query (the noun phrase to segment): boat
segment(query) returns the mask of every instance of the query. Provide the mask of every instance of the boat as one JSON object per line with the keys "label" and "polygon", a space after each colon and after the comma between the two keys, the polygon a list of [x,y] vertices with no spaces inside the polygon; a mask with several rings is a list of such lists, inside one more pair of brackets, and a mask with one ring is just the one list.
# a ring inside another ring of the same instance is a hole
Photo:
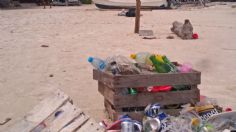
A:
{"label": "boat", "polygon": [[[136,3],[134,2],[135,3],[127,2],[122,2],[107,0],[94,0],[94,2],[97,8],[104,9],[129,9],[136,8]],[[169,8],[167,6],[167,1],[165,0],[160,0],[162,1],[158,1],[142,2],[141,5],[141,9],[165,9]]]}

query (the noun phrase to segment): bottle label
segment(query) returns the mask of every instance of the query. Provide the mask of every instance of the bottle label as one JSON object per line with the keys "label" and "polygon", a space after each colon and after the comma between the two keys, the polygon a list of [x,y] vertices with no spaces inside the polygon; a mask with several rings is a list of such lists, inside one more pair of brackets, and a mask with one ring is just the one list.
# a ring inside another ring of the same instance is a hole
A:
{"label": "bottle label", "polygon": [[205,121],[212,116],[219,113],[215,108],[213,109],[209,109],[199,112],[199,115],[203,121]]}

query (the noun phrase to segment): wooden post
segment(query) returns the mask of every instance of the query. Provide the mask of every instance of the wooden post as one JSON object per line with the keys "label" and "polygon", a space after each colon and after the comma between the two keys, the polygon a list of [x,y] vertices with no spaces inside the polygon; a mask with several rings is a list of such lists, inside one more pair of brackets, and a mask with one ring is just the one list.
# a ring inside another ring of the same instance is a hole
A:
{"label": "wooden post", "polygon": [[140,23],[140,15],[141,1],[140,0],[136,0],[136,11],[135,15],[136,13],[135,22],[135,31],[133,32],[138,33],[139,33]]}

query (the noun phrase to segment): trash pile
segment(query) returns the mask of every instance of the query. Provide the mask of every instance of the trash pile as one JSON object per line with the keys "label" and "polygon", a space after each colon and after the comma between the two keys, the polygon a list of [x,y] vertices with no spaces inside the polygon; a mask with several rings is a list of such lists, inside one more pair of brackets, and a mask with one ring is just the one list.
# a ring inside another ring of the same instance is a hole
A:
{"label": "trash pile", "polygon": [[[182,73],[191,72],[192,68],[191,64],[186,63],[181,65],[177,63],[178,62],[173,63],[166,57],[168,56],[157,54],[152,54],[148,52],[138,52],[140,53],[130,55],[130,58],[125,57],[121,55],[109,57],[105,60],[98,58],[94,57],[90,57],[88,58],[88,62],[92,64],[94,68],[104,72],[112,73],[114,76],[119,75],[130,75],[141,74],[145,74],[148,72],[153,73],[151,72],[158,73],[178,73],[176,72]],[[126,95],[128,94],[135,95],[142,92],[153,92],[151,93],[158,92],[164,92],[171,91],[186,90],[190,89],[191,86],[185,85],[177,85],[173,86],[168,85],[164,86],[151,86],[147,87],[131,88],[124,89],[123,93],[121,94]]]}
{"label": "trash pile", "polygon": [[[129,75],[142,74],[146,74],[147,72],[164,73],[178,73],[176,72],[182,73],[191,72],[192,68],[191,64],[186,63],[181,65],[177,63],[178,62],[173,63],[164,55],[156,54],[152,54],[148,52],[138,52],[140,53],[130,55],[130,58],[125,57],[120,55],[116,56],[109,57],[105,60],[99,59],[101,58],[90,57],[89,56],[88,61],[92,64],[94,68],[104,72],[112,73],[114,75]],[[190,86],[186,85],[177,85],[173,86],[167,85],[165,86],[153,86],[145,87],[133,88],[129,88],[124,90],[123,95],[132,94],[130,95],[135,95],[139,92],[164,92],[171,91],[186,90],[190,89]]]}
{"label": "trash pile", "polygon": [[[149,104],[145,109],[137,110],[143,112],[144,116],[141,122],[133,119],[127,114],[121,115],[119,119],[111,124],[109,124],[103,121],[99,124],[104,127],[108,132],[114,131],[129,132],[220,132],[224,131],[225,132],[236,131],[236,111],[232,111],[232,109],[228,108],[224,110],[217,104],[216,100],[202,96],[200,102],[196,103],[182,104],[178,104],[178,108],[180,111],[177,116],[168,115],[165,111],[165,106],[157,102],[153,104]],[[120,55],[109,57],[103,60],[99,58],[93,57],[88,57],[88,62],[92,64],[95,69],[111,74],[115,76],[126,75],[151,74],[156,73],[162,74],[163,73],[184,73],[193,72],[191,64],[186,63],[181,65],[176,62],[171,62],[167,56],[158,54],[154,54],[147,52],[140,52],[135,54],[131,54],[129,58]],[[153,86],[141,88],[130,88],[124,89],[124,95],[128,94],[135,95],[141,92],[162,92],[183,90],[187,90],[191,89],[191,85],[180,85],[172,86],[169,85],[165,86]],[[122,111],[125,113],[127,111]]]}
{"label": "trash pile", "polygon": [[192,66],[189,64],[185,64],[181,65],[176,62],[174,63],[170,61],[167,57],[168,56],[157,54],[152,54],[148,52],[138,52],[140,53],[130,55],[130,58],[125,57],[121,55],[109,57],[108,58],[104,60],[99,58],[93,57],[89,57],[88,60],[93,66],[96,69],[106,72],[110,72],[114,75],[123,75],[138,74],[142,74],[142,71],[148,71],[160,73],[167,73],[174,72],[172,73],[181,72],[189,72],[192,70]]}
{"label": "trash pile", "polygon": [[113,123],[108,125],[105,121],[100,122],[100,125],[104,127],[108,132],[114,131],[119,132],[117,131],[126,132],[231,132],[236,131],[236,111],[233,111],[229,108],[223,111],[222,108],[217,105],[215,100],[208,98],[204,97],[200,102],[193,106],[192,104],[187,104],[182,106],[182,110],[180,111],[180,115],[175,117],[167,114],[162,110],[161,105],[157,103],[155,104],[151,104],[146,107],[144,111],[144,117],[142,122],[137,121],[132,119],[127,115],[122,115],[118,120]]}

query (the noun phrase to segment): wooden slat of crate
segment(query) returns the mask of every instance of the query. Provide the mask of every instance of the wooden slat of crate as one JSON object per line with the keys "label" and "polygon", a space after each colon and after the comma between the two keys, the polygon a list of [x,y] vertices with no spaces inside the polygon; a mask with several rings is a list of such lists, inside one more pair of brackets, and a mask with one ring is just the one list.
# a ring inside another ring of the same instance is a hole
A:
{"label": "wooden slat of crate", "polygon": [[99,89],[98,87],[99,92],[103,95],[105,99],[109,101],[115,108],[132,107],[146,106],[151,103],[159,103],[162,105],[181,104],[190,103],[194,103],[199,102],[200,98],[200,91],[196,87],[190,90],[178,91],[163,92],[153,93],[147,93],[149,92],[143,93],[139,93],[136,95],[119,95],[114,93],[113,89],[112,89],[100,82],[99,83]]}
{"label": "wooden slat of crate", "polygon": [[114,89],[110,88],[106,85],[99,81],[98,84],[98,90],[104,97],[105,98],[110,102],[113,104],[115,104],[114,96],[115,98],[115,93]]}
{"label": "wooden slat of crate", "polygon": [[109,101],[105,100],[104,101],[105,108],[108,113],[108,114],[112,121],[116,121],[115,120],[119,119],[119,116],[127,114],[134,120],[136,120],[141,121],[143,117],[144,113],[143,115],[143,111],[139,112],[122,112],[122,110],[115,110],[112,108],[112,104],[109,103]]}
{"label": "wooden slat of crate", "polygon": [[93,72],[93,79],[96,80],[100,81],[104,83],[107,83],[105,84],[111,87],[114,87],[113,82],[114,84],[114,76],[112,74],[106,73],[105,74],[102,72],[94,69]]}
{"label": "wooden slat of crate", "polygon": [[81,115],[70,124],[61,130],[60,132],[74,132],[75,131],[83,125],[89,120],[89,117],[86,115],[82,113]]}
{"label": "wooden slat of crate", "polygon": [[115,108],[130,107],[145,106],[151,103],[159,103],[162,105],[181,104],[190,103],[194,103],[199,102],[200,95],[198,89],[191,89],[193,90],[175,91],[166,92],[150,93],[139,93],[136,95],[117,96],[114,96],[114,100],[115,100],[114,104]]}
{"label": "wooden slat of crate", "polygon": [[66,102],[69,100],[69,97],[65,94],[59,90],[52,95],[42,101],[27,114],[24,118],[25,119],[20,120],[19,122],[15,124],[8,130],[6,131],[13,132],[20,132],[20,131],[24,132],[28,132],[32,130],[36,127],[47,118],[55,111]]}
{"label": "wooden slat of crate", "polygon": [[[144,111],[128,112],[122,112],[122,110],[115,110],[112,108],[112,104],[108,103],[110,102],[104,99],[105,108],[108,113],[108,114],[112,121],[115,121],[122,115],[128,114],[129,116],[130,117],[135,120],[142,121],[144,115]],[[162,109],[166,114],[170,115],[175,116],[179,115],[179,113],[181,109]]]}
{"label": "wooden slat of crate", "polygon": [[127,75],[118,75],[114,76],[111,74],[106,72],[102,72],[97,70],[93,70],[93,79],[96,80],[100,81],[112,88],[127,87],[136,87],[153,86],[172,85],[195,85],[200,84],[201,80],[201,73],[197,71],[193,71],[188,73],[165,73],[147,74]]}
{"label": "wooden slat of crate", "polygon": [[104,132],[106,131],[102,128],[101,127],[97,122],[96,124],[96,121],[92,119],[89,119],[86,123],[79,128],[78,129],[76,132]]}

